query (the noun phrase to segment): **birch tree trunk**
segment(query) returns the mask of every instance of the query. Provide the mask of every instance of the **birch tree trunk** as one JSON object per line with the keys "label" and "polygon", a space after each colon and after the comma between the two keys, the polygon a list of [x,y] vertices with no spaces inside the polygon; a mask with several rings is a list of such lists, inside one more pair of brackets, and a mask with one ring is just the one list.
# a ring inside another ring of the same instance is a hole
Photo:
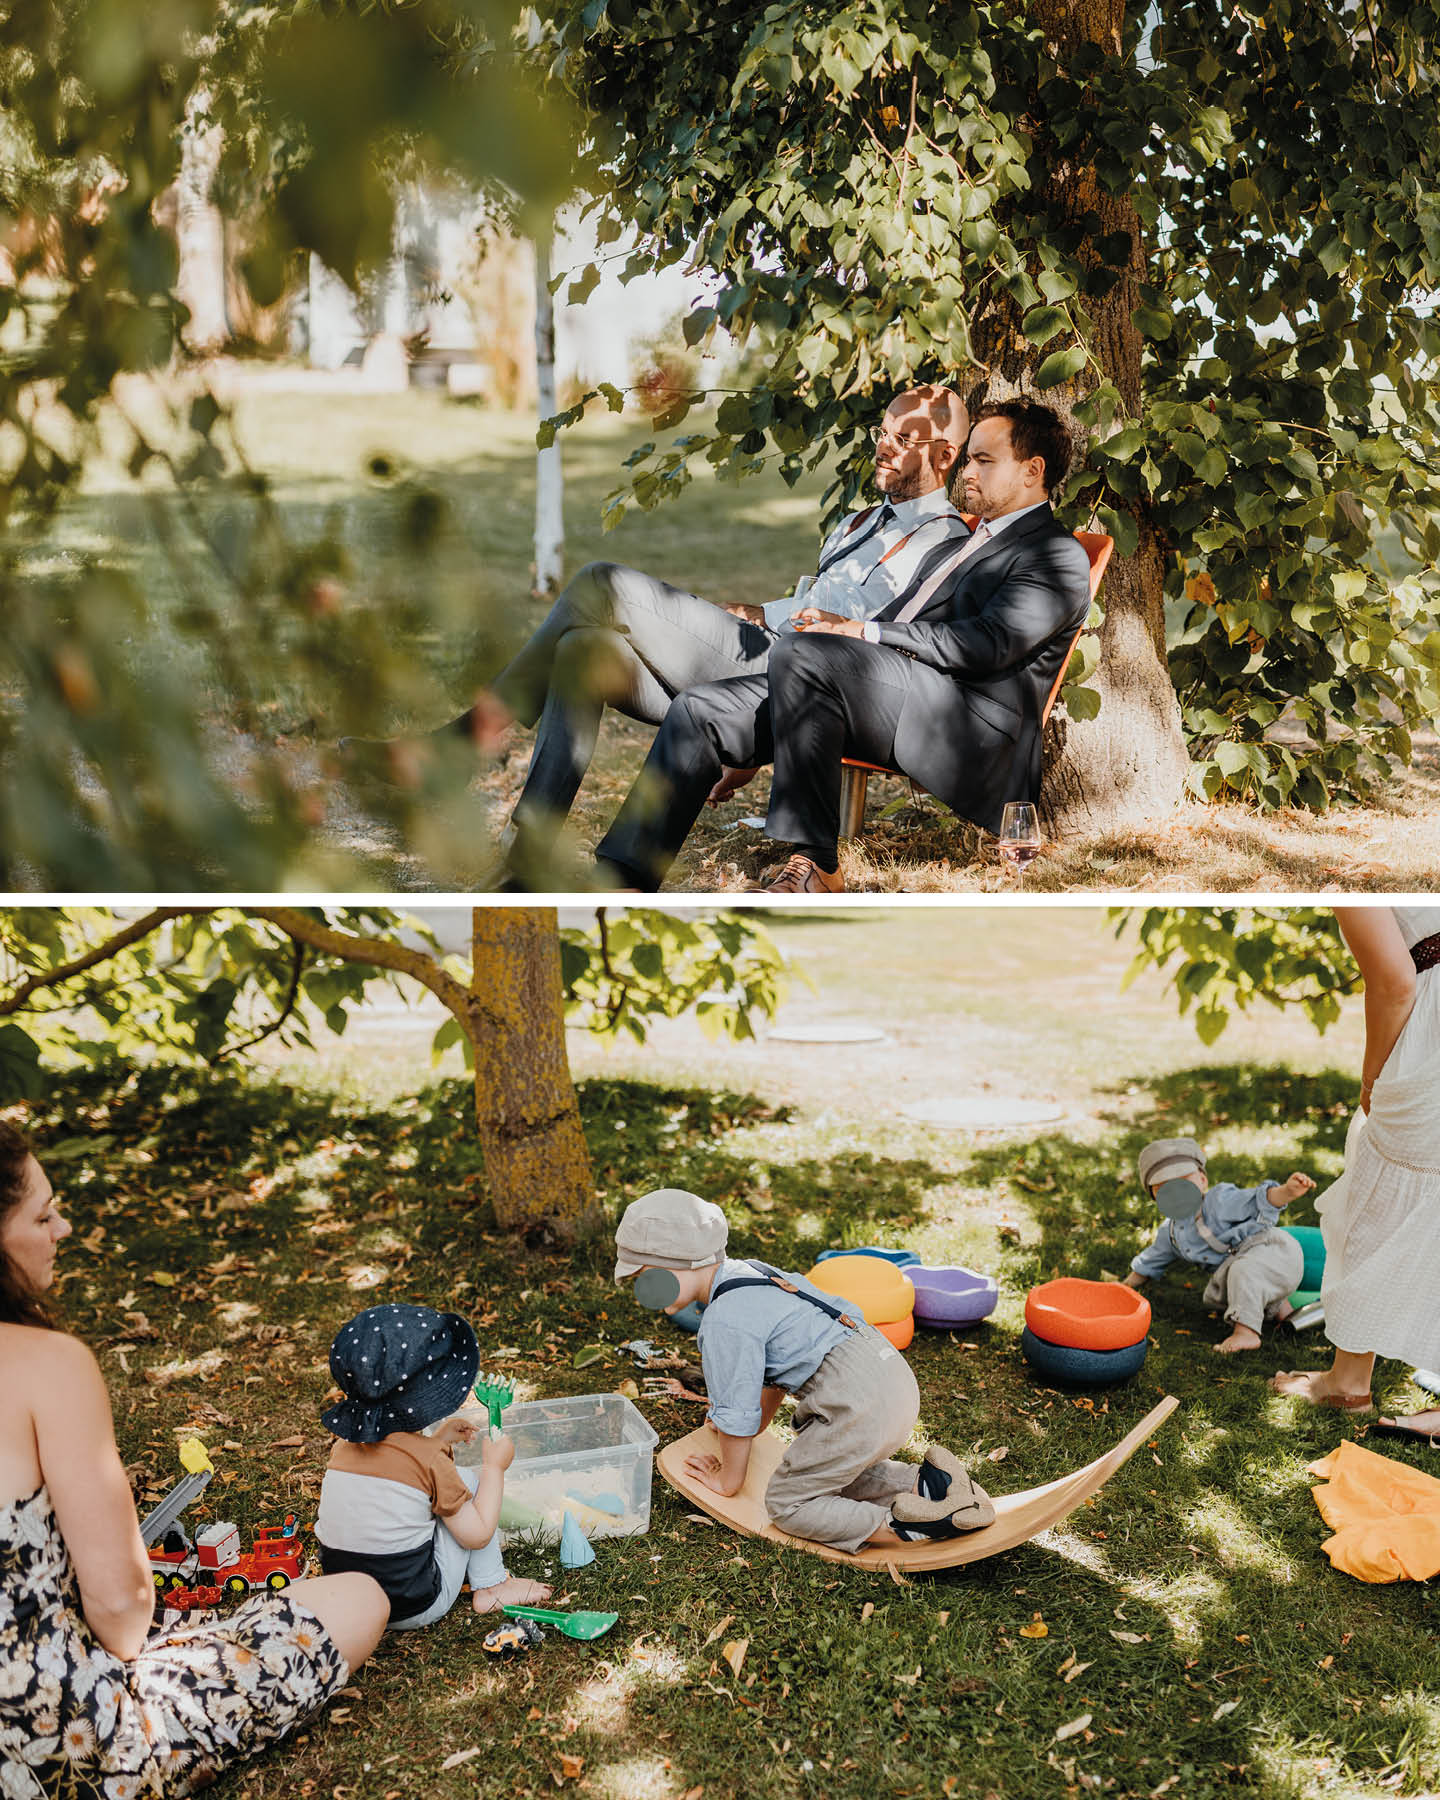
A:
{"label": "birch tree trunk", "polygon": [[[558,593],[563,581],[564,524],[563,519],[563,473],[558,435],[553,445],[537,451],[536,507],[533,593],[539,597]],[[535,346],[538,418],[543,420],[559,411],[556,398],[554,302],[549,285],[551,277],[551,240],[535,240]]]}
{"label": "birch tree trunk", "polygon": [[191,314],[181,336],[190,351],[200,354],[221,348],[231,336],[226,300],[225,222],[211,196],[222,150],[221,128],[208,120],[210,97],[206,90],[198,87],[187,100],[181,136],[180,169],[176,184],[177,294]]}

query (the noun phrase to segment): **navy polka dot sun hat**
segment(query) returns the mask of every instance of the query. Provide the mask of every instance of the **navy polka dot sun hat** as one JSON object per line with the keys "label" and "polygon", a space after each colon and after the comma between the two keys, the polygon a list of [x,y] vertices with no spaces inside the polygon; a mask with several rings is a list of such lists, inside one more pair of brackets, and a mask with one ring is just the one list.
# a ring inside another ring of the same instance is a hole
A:
{"label": "navy polka dot sun hat", "polygon": [[386,1304],[367,1309],[342,1327],[331,1346],[330,1371],[347,1398],[322,1414],[321,1424],[335,1436],[366,1445],[398,1431],[418,1431],[456,1411],[469,1395],[478,1374],[479,1350],[475,1333],[463,1316],[414,1305]]}

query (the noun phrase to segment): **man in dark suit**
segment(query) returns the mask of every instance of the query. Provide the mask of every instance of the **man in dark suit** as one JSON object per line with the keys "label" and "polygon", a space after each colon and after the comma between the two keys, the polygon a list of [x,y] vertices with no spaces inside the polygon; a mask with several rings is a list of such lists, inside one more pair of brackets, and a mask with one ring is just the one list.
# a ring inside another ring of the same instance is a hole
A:
{"label": "man in dark suit", "polygon": [[673,703],[640,776],[596,855],[617,886],[658,887],[723,768],[775,763],[766,833],[794,850],[770,892],[837,892],[845,885],[837,870],[841,756],[884,764],[909,775],[962,816],[996,832],[1005,802],[1039,798],[1044,703],[1089,607],[1088,559],[1080,543],[1054,519],[1049,498],[1063,483],[1072,453],[1069,433],[1055,410],[1030,400],[982,408],[970,432],[963,475],[967,508],[980,516],[976,532],[916,589],[863,622],[807,608],[797,616],[797,632],[773,650],[765,673],[687,688]]}

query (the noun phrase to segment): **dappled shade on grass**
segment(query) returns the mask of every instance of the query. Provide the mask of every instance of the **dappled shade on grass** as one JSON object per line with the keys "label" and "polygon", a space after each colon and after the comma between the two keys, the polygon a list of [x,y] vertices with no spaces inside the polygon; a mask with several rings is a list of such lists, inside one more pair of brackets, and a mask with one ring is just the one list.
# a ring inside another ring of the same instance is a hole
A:
{"label": "dappled shade on grass", "polygon": [[[1002,1307],[986,1325],[920,1338],[909,1356],[923,1392],[922,1428],[975,1460],[993,1492],[1040,1485],[1100,1453],[1169,1391],[1182,1409],[1095,1500],[1042,1540],[951,1576],[903,1588],[701,1524],[658,1482],[648,1536],[607,1542],[561,1603],[620,1611],[622,1624],[594,1650],[551,1639],[522,1663],[491,1667],[467,1605],[427,1631],[387,1643],[341,1703],[292,1745],[221,1782],[220,1799],[286,1800],[305,1790],[427,1796],[548,1794],[578,1757],[593,1795],[712,1793],[870,1800],[878,1794],[1066,1796],[1092,1790],[1191,1797],[1278,1800],[1391,1778],[1411,1793],[1440,1783],[1429,1595],[1415,1586],[1369,1591],[1328,1569],[1305,1467],[1353,1428],[1270,1396],[1271,1350],[1221,1364],[1208,1350],[1217,1328],[1179,1278],[1155,1290],[1154,1346],[1140,1379],[1103,1395],[1059,1394],[1036,1382],[1017,1354],[1021,1298],[1041,1274],[1118,1272],[1145,1237],[1133,1149],[1177,1116],[1261,1136],[1282,1163],[1334,1156],[1347,1077],[1202,1067],[1153,1082],[1137,1071],[1121,1083],[1133,1106],[1079,1143],[1057,1133],[962,1151],[961,1181],[919,1151],[894,1165],[861,1152],[821,1153],[811,1126],[754,1095],[604,1080],[582,1086],[587,1130],[608,1206],[672,1179],[724,1201],[737,1250],[803,1270],[826,1238],[884,1242],[926,1231],[1002,1277]],[[101,1357],[131,1478],[147,1498],[173,1479],[178,1435],[199,1429],[217,1462],[212,1511],[247,1526],[294,1508],[309,1525],[329,1442],[319,1426],[331,1334],[353,1312],[384,1297],[458,1307],[477,1325],[485,1364],[514,1377],[524,1398],[611,1388],[634,1371],[615,1345],[670,1330],[612,1284],[609,1245],[528,1248],[494,1230],[462,1082],[444,1082],[383,1106],[266,1079],[154,1069],[123,1077],[83,1074],[58,1083],[33,1123],[77,1233],[62,1253],[64,1313]],[[694,1427],[697,1411],[666,1399],[640,1402],[667,1441]],[[517,1550],[516,1573],[540,1574],[544,1553]],[[1398,1401],[1402,1373],[1387,1367],[1379,1394]],[[996,1236],[999,1210],[1011,1216],[1018,1242]],[[576,1353],[599,1344],[607,1352],[577,1371]],[[473,1745],[480,1759],[442,1766]]]}

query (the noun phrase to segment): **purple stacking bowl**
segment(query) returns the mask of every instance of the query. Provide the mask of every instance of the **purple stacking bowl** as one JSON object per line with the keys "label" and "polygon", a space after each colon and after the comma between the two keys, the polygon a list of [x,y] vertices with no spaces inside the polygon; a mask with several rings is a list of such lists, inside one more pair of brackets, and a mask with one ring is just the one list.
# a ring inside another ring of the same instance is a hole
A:
{"label": "purple stacking bowl", "polygon": [[917,1323],[931,1328],[942,1329],[973,1325],[988,1317],[998,1303],[998,1283],[995,1278],[964,1267],[953,1266],[936,1268],[909,1268],[904,1271],[915,1289],[914,1317]]}

